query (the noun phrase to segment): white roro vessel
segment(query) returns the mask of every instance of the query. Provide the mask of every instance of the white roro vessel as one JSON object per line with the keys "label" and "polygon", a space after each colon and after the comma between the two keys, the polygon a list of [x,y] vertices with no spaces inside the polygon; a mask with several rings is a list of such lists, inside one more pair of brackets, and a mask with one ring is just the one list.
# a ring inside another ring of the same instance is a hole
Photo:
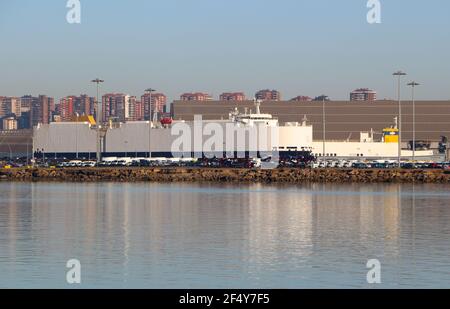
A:
{"label": "white roro vessel", "polygon": [[[257,153],[275,151],[281,154],[311,153],[317,157],[364,158],[378,159],[389,158],[396,158],[398,154],[398,129],[394,127],[383,129],[381,141],[375,141],[373,132],[361,132],[359,141],[313,141],[313,127],[307,124],[306,116],[301,122],[291,122],[280,125],[278,119],[269,114],[260,113],[260,102],[255,102],[255,112],[249,111],[240,112],[237,108],[229,114],[229,120],[202,120],[196,123],[192,121],[142,122],[111,123],[101,129],[104,133],[101,139],[101,151],[103,157],[122,157],[126,156],[139,157],[158,157],[197,157],[212,149],[204,149],[213,135],[224,142],[222,146],[215,145],[214,150],[219,156],[225,152],[229,154],[244,150],[238,147],[237,141],[241,135],[245,140],[245,146],[244,151]],[[40,153],[49,158],[95,158],[97,143],[96,124],[87,122],[63,122],[38,125],[34,130],[33,139],[33,151]],[[173,147],[179,144],[182,133],[179,127],[183,127],[190,132],[190,137],[185,140],[185,144],[191,144],[188,148]],[[424,158],[433,156],[433,152],[429,150],[416,151],[416,158]],[[263,128],[267,129],[263,135],[260,131],[256,136],[248,137],[253,128]],[[412,151],[403,150],[402,156],[409,159],[412,155]],[[230,127],[232,131],[233,139],[230,143]],[[223,131],[218,133],[214,131]]]}

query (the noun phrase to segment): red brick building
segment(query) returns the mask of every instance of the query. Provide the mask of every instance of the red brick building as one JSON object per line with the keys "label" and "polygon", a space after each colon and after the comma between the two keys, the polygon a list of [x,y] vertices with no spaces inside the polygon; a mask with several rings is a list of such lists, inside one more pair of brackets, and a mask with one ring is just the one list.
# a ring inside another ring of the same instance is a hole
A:
{"label": "red brick building", "polygon": [[57,114],[59,114],[61,118],[61,121],[71,121],[76,114],[80,115],[94,115],[95,111],[95,99],[86,95],[82,95],[78,96],[68,96],[61,99],[59,104],[57,108]]}
{"label": "red brick building", "polygon": [[71,96],[60,99],[59,107],[58,105],[57,111],[61,118],[61,121],[66,122],[71,121],[73,116],[75,113],[75,105],[76,97],[74,96]]}
{"label": "red brick building", "polygon": [[196,92],[198,93],[185,93],[180,96],[180,100],[183,101],[211,101],[212,99],[211,95],[210,95],[206,93]]}
{"label": "red brick building", "polygon": [[124,94],[119,94],[109,93],[102,96],[102,114],[101,121],[105,122],[109,120],[110,118],[114,118],[118,117],[119,109],[117,105],[120,98],[124,96]]}
{"label": "red brick building", "polygon": [[167,96],[162,93],[152,93],[151,96],[151,103],[150,100],[150,95],[151,94],[147,93],[141,97],[141,101],[144,109],[143,114],[144,112],[144,119],[142,120],[149,120],[153,119],[153,115],[155,111],[159,114],[165,112],[165,108],[167,101]]}
{"label": "red brick building", "polygon": [[90,115],[94,115],[95,111],[95,98],[87,96],[88,95],[80,95],[80,96],[76,98],[76,102],[75,106],[76,112],[77,112],[81,115],[86,115],[86,116]]}
{"label": "red brick building", "polygon": [[144,103],[143,105],[142,101],[137,101],[135,102],[134,115],[134,121],[143,121],[145,120],[144,109]]}
{"label": "red brick building", "polygon": [[274,90],[264,89],[266,90],[262,90],[258,91],[255,95],[255,97],[257,100],[266,101],[281,101],[281,94],[279,91],[275,90]]}
{"label": "red brick building", "polygon": [[245,101],[246,99],[246,97],[244,93],[242,92],[235,92],[233,93],[224,93],[220,95],[220,101]]}
{"label": "red brick building", "polygon": [[38,98],[34,98],[30,97],[32,105],[31,108],[31,118],[30,116],[31,123],[31,127],[37,125],[38,123],[47,124],[51,121],[51,116],[55,109],[54,99],[40,94]]}

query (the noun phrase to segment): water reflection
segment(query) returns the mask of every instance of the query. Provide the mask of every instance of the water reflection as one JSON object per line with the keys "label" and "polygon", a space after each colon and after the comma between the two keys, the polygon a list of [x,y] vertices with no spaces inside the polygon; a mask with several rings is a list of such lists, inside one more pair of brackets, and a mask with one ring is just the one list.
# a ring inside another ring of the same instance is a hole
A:
{"label": "water reflection", "polygon": [[361,185],[317,184],[301,186],[276,185],[268,186],[259,184],[242,186],[201,184],[118,184],[114,183],[82,184],[0,183],[0,287],[65,287],[65,261],[76,257],[82,262],[84,287],[166,287],[170,288],[249,287],[287,288],[308,287],[368,287],[365,281],[367,259],[377,258],[382,261],[384,287],[448,287],[448,281],[450,248],[448,244],[450,211],[448,206],[450,199],[447,186],[435,185]]}

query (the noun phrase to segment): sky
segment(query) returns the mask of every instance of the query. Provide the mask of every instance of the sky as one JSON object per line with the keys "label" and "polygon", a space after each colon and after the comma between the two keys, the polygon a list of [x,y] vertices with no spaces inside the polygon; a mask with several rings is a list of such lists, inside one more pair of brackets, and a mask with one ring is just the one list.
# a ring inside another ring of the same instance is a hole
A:
{"label": "sky", "polygon": [[[415,80],[423,85],[417,91],[418,99],[450,99],[450,0],[381,0],[381,24],[368,24],[367,19],[367,0],[132,0],[81,0],[81,24],[69,24],[66,20],[68,0],[0,0],[0,95],[11,96],[46,94],[56,98],[83,93],[95,95],[95,87],[89,80],[99,77],[105,80],[100,92],[122,92],[139,96],[150,87],[167,94],[170,100],[177,99],[182,92],[203,91],[217,97],[224,91],[243,91],[251,98],[257,90],[269,88],[281,91],[285,100],[300,95],[316,96],[325,93],[333,99],[347,99],[351,90],[365,86],[378,91],[379,99],[396,97],[395,81],[391,73],[400,69],[408,73],[405,82]],[[404,86],[403,94],[407,98],[410,91]]]}

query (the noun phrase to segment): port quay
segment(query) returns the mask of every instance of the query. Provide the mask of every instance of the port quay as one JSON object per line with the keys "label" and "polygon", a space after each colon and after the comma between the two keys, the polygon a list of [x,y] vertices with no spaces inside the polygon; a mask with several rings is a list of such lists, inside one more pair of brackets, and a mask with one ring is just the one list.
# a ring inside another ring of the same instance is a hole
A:
{"label": "port quay", "polygon": [[413,149],[402,149],[399,156],[399,131],[397,119],[393,119],[392,125],[382,128],[377,139],[374,129],[360,132],[359,140],[314,140],[314,128],[306,114],[297,122],[292,121],[281,123],[279,119],[263,110],[261,101],[255,100],[252,107],[230,109],[227,119],[205,119],[201,116],[194,116],[192,121],[176,120],[176,116],[159,120],[119,123],[108,122],[98,126],[92,117],[80,119],[70,122],[55,122],[47,124],[39,124],[34,128],[32,140],[33,157],[24,165],[5,164],[0,173],[0,178],[10,180],[109,181],[189,181],[310,182],[429,182],[446,183],[450,182],[446,145],[439,144],[445,151],[431,148],[431,144]]}

